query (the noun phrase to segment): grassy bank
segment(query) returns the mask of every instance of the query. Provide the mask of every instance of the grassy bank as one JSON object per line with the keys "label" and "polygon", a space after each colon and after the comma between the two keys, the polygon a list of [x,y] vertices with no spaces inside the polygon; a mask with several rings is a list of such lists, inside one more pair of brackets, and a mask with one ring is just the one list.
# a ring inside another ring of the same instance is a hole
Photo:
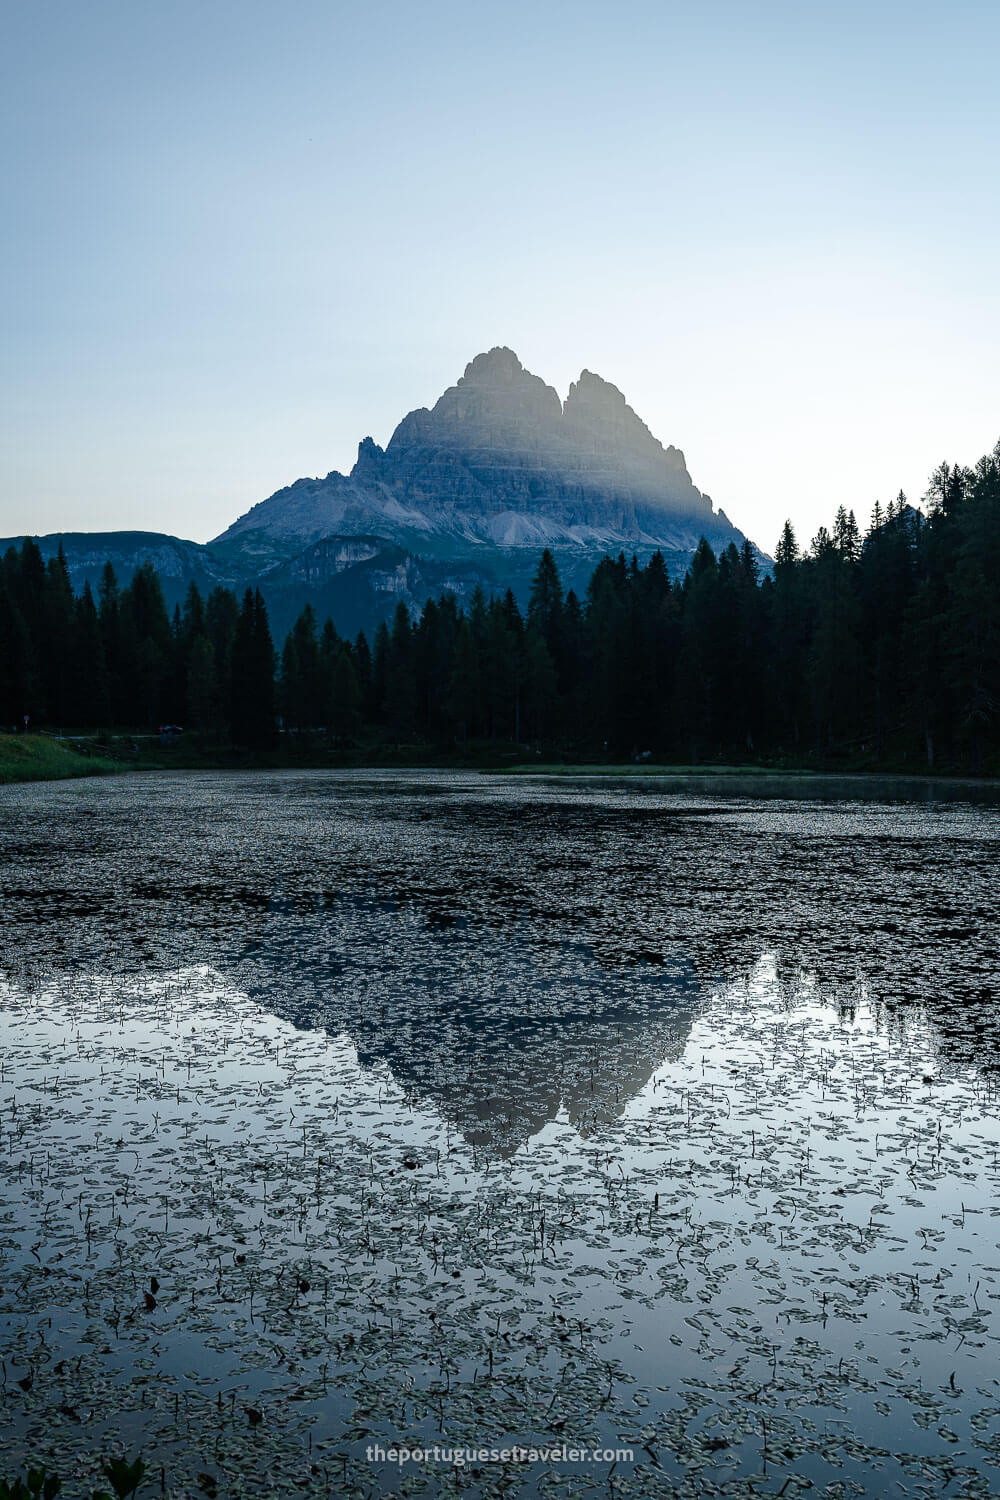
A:
{"label": "grassy bank", "polygon": [[135,771],[283,770],[310,769],[501,769],[517,756],[493,746],[444,747],[382,740],[336,747],[315,739],[290,737],[274,749],[251,750],[195,734],[183,735],[176,744],[164,745],[156,734],[124,731],[98,736],[13,735],[0,733],[0,784]]}
{"label": "grassy bank", "polygon": [[105,774],[121,769],[112,760],[77,750],[64,742],[38,734],[17,735],[0,734],[0,784],[39,780],[60,779]]}

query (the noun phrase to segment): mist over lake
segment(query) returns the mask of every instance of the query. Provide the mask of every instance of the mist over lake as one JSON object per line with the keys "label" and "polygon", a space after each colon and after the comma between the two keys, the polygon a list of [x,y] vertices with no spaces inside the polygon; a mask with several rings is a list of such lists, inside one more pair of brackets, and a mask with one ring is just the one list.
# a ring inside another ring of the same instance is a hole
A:
{"label": "mist over lake", "polygon": [[[150,775],[4,789],[0,1022],[0,1461],[9,1473],[44,1460],[70,1496],[91,1494],[102,1444],[122,1443],[171,1494],[778,1495],[990,1495],[1000,1450],[995,1318],[1000,1279],[997,1215],[997,808],[970,803],[824,802],[545,785],[457,772]],[[608,1452],[600,1461],[380,1462],[369,1450],[435,1446]]]}

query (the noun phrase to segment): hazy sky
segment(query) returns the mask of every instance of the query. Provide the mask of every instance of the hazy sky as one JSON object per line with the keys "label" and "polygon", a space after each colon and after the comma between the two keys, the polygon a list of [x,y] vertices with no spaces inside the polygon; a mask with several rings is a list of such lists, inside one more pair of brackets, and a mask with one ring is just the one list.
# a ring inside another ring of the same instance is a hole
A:
{"label": "hazy sky", "polygon": [[805,540],[844,502],[866,519],[873,499],[920,493],[941,458],[972,462],[1000,438],[1000,4],[752,1],[428,0],[13,0],[5,6],[0,86],[4,221],[0,259],[0,534],[141,527],[206,540],[271,491],[301,475],[351,467],[364,434],[384,444],[405,411],[434,401],[478,350],[505,343],[561,393],[585,366],[617,384],[657,436],[684,449],[695,482],[768,551],[787,515]]}

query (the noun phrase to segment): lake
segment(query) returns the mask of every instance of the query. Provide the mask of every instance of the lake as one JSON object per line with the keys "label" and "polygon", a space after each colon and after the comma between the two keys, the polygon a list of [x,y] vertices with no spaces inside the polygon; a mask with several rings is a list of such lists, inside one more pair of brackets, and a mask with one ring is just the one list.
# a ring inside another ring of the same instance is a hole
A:
{"label": "lake", "polygon": [[159,774],[0,789],[0,1353],[0,1479],[41,1460],[63,1477],[63,1496],[90,1496],[103,1454],[142,1452],[149,1474],[140,1495],[799,1496],[992,1496],[1000,1464],[1000,1101],[998,1053],[1000,809],[973,801],[827,801],[718,789],[581,786],[443,772]]}

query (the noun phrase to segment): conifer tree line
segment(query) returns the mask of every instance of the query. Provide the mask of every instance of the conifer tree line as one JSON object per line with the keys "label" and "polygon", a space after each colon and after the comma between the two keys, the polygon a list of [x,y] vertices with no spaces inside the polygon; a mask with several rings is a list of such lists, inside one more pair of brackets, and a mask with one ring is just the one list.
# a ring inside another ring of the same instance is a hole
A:
{"label": "conifer tree line", "polygon": [[428,601],[417,617],[402,602],[371,639],[345,640],[307,604],[277,653],[260,591],[216,588],[204,598],[194,583],[171,619],[156,572],[148,562],[123,586],[108,563],[95,598],[88,585],[75,597],[62,553],[46,562],[30,538],[0,559],[0,725],[17,725],[28,712],[34,725],[151,728],[168,721],[238,745],[262,748],[311,740],[356,747],[374,739],[455,747],[477,741],[541,747],[568,755],[646,756],[694,764],[713,759],[837,760],[983,771],[1000,766],[1000,444],[971,469],[943,464],[935,471],[921,511],[899,498],[875,512],[866,536],[845,508],[803,549],[786,522],[770,573],[762,573],[750,543],[715,554],[703,539],[683,579],[673,581],[659,552],[643,565],[621,556],[599,562],[582,597],[563,589],[552,553],[543,552],[524,612],[510,592],[489,599],[478,589],[463,608],[450,593]]}

